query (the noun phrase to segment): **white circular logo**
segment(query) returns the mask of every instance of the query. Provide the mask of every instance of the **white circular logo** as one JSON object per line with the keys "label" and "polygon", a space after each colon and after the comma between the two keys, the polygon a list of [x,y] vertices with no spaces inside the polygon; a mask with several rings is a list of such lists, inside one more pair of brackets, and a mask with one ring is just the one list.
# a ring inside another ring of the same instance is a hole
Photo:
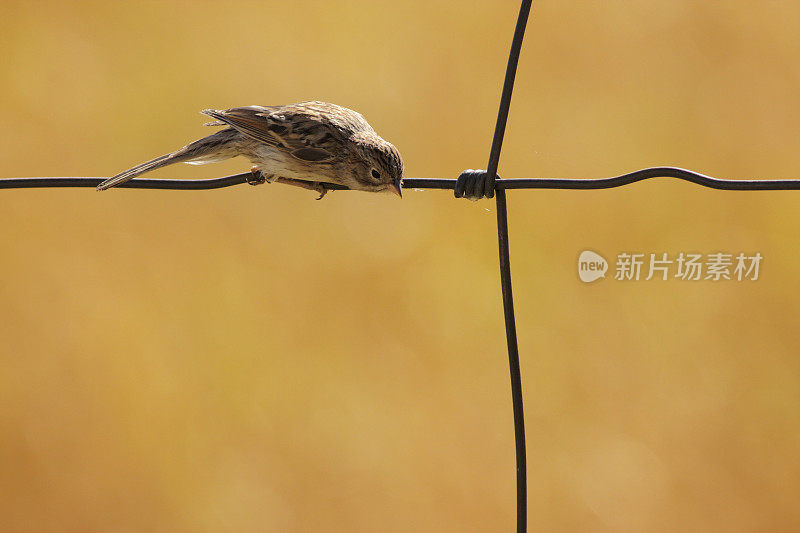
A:
{"label": "white circular logo", "polygon": [[590,283],[604,277],[608,269],[608,262],[600,255],[595,252],[588,250],[584,250],[580,255],[578,261],[578,274],[582,282]]}

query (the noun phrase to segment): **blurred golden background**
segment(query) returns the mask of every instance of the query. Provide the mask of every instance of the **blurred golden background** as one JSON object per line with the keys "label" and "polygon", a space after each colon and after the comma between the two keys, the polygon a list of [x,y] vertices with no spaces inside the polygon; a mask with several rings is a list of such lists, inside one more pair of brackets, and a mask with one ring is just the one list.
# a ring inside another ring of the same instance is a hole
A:
{"label": "blurred golden background", "polygon": [[[494,202],[455,201],[450,191],[406,191],[405,199],[336,191],[318,203],[311,192],[275,185],[206,191],[39,189],[0,191],[0,529],[5,532],[512,531],[514,522],[514,443],[498,273]],[[800,531],[800,361],[798,357],[800,192],[715,192],[676,180],[656,180],[607,191],[510,191],[511,250],[528,434],[530,530],[555,532]],[[108,176],[209,133],[199,109],[322,99],[356,109],[403,152],[408,177],[456,177],[463,168],[485,168],[518,1],[11,2],[0,2],[1,176]],[[654,165],[676,165],[725,178],[800,178],[800,5],[796,2],[613,1],[534,2],[519,70],[499,174],[505,177],[604,177]],[[579,282],[575,262],[585,248],[612,258],[619,252],[760,252],[765,258],[756,282]],[[168,167],[152,177],[217,177],[250,168],[239,159],[218,165]]]}

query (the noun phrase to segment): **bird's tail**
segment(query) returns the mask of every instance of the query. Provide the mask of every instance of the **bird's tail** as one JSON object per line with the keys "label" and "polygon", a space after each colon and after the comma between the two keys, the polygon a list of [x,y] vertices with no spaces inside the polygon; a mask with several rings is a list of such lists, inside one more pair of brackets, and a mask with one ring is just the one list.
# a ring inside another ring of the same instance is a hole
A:
{"label": "bird's tail", "polygon": [[236,142],[239,138],[239,134],[230,127],[193,142],[182,148],[173,152],[135,166],[116,175],[104,181],[97,186],[97,190],[104,190],[116,186],[147,172],[175,163],[182,162],[196,164],[200,164],[224,160],[237,155]]}

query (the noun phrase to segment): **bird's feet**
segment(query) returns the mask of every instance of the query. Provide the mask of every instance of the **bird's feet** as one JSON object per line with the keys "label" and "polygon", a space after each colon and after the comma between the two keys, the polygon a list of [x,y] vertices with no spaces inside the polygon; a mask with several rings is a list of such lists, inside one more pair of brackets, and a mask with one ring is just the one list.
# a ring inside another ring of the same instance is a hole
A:
{"label": "bird's feet", "polygon": [[316,199],[318,200],[322,199],[328,192],[334,189],[329,189],[324,182],[315,182],[290,178],[278,177],[274,179],[278,183],[282,183],[306,189],[314,191],[321,195]]}
{"label": "bird's feet", "polygon": [[314,190],[320,194],[320,196],[315,200],[321,200],[327,193],[329,189],[325,186],[325,184],[320,182],[315,184]]}
{"label": "bird's feet", "polygon": [[253,166],[250,171],[251,172],[251,176],[247,178],[247,183],[253,186],[260,185],[270,181],[260,170],[257,166]]}

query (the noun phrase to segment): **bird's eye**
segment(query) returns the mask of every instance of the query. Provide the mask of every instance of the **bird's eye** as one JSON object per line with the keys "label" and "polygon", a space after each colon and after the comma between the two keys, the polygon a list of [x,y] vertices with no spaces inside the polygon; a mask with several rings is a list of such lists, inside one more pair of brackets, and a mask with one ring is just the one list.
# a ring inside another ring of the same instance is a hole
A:
{"label": "bird's eye", "polygon": [[372,169],[371,172],[372,177],[377,180],[381,178],[381,176],[379,172],[375,169]]}

